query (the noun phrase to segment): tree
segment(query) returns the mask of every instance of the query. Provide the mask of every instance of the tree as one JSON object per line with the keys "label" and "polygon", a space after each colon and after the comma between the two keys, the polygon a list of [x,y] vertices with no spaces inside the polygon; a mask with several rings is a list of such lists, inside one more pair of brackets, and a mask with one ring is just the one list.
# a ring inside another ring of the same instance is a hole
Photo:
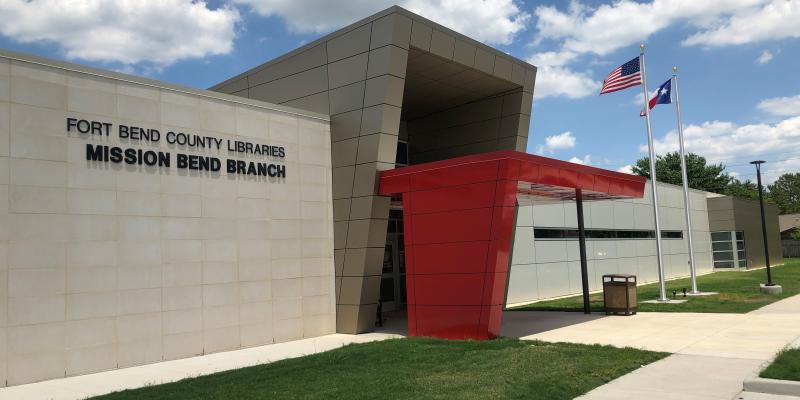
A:
{"label": "tree", "polygon": [[741,181],[739,179],[733,178],[725,189],[723,194],[730,196],[755,200],[758,200],[758,189],[757,184],[749,180]]}
{"label": "tree", "polygon": [[[732,179],[724,170],[724,164],[717,164],[707,165],[706,158],[689,152],[686,157],[687,168],[688,186],[695,189],[724,194],[727,187]],[[656,161],[656,169],[658,181],[678,185],[682,185],[680,156],[678,152],[672,152],[665,155],[658,155]],[[649,156],[637,160],[632,169],[634,174],[650,178]]]}
{"label": "tree", "polygon": [[770,199],[779,207],[781,214],[790,214],[800,212],[800,173],[788,173],[781,175],[773,184],[768,185],[769,195]]}

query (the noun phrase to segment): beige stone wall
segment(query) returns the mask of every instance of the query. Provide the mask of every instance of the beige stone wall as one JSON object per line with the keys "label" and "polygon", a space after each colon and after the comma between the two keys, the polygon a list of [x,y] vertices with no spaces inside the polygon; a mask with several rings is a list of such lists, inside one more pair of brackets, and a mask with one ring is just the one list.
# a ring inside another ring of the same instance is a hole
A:
{"label": "beige stone wall", "polygon": [[[289,53],[214,86],[211,90],[300,108],[331,115],[331,121],[337,309],[337,332],[360,333],[374,329],[380,285],[390,201],[387,197],[377,196],[377,172],[394,168],[398,137],[400,133],[402,114],[414,106],[419,113],[420,97],[406,98],[421,92],[411,89],[429,87],[420,77],[426,75],[428,63],[412,60],[415,54],[424,54],[453,67],[465,77],[475,75],[477,80],[447,81],[448,87],[445,91],[454,93],[446,101],[460,107],[456,113],[440,113],[436,115],[458,119],[447,129],[420,129],[409,140],[411,157],[422,153],[427,160],[502,149],[525,149],[535,72],[532,66],[399,7],[391,8],[352,24]],[[467,104],[484,97],[456,96],[463,91],[489,93],[485,97],[500,95],[499,99],[476,103],[482,108],[478,116],[496,122],[498,126],[486,128],[485,121],[470,119],[475,107]],[[474,124],[463,130],[458,121],[468,120]],[[417,77],[410,76],[414,66],[421,67]],[[464,146],[463,137],[470,137],[469,147]],[[424,144],[432,141],[440,144],[431,148]],[[496,92],[497,80],[505,83]],[[422,95],[422,100],[438,102]],[[443,73],[437,77],[444,78],[449,74]],[[513,88],[516,94],[505,93]]]}
{"label": "beige stone wall", "polygon": [[379,290],[381,267],[388,217],[389,198],[375,196],[377,171],[394,168],[409,36],[412,22],[407,16],[390,14],[372,21],[362,21],[214,87],[221,92],[297,107],[331,115],[331,148],[333,183],[337,313],[338,332],[353,333],[369,331],[374,325]]}
{"label": "beige stone wall", "polygon": [[[334,272],[329,123],[325,117],[216,93],[180,88],[136,78],[64,64],[39,65],[0,53],[0,384],[11,385],[321,335],[335,332]],[[286,147],[286,157],[273,162],[286,165],[286,178],[269,178],[176,169],[175,153],[196,154],[259,161],[264,158],[229,154],[224,150],[198,151],[165,143],[163,135],[170,130]],[[87,142],[172,152],[172,168],[86,161]],[[67,117],[159,129],[163,136],[158,144],[121,140],[112,129],[110,137],[90,137],[67,131]]]}
{"label": "beige stone wall", "polygon": [[532,93],[520,89],[509,93],[497,95],[406,122],[404,132],[408,137],[411,164],[415,164],[498,150],[509,150],[526,151],[532,101]]}

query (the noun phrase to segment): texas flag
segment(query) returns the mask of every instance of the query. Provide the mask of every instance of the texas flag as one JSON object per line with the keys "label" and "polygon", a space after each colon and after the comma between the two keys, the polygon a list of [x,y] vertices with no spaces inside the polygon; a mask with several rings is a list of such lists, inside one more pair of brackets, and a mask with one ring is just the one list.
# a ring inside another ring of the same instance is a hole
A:
{"label": "texas flag", "polygon": [[[658,89],[656,93],[649,101],[649,107],[652,111],[656,104],[671,104],[671,79],[662,84]],[[646,116],[644,108],[640,113],[640,117]]]}

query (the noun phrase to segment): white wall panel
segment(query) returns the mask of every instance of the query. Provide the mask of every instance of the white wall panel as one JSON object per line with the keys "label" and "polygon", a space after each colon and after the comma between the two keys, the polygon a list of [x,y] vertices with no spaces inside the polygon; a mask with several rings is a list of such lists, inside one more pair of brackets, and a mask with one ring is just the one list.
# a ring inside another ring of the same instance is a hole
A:
{"label": "white wall panel", "polygon": [[[545,239],[529,241],[531,236],[526,232],[522,236],[527,243],[515,242],[513,260],[514,268],[525,265],[521,272],[511,274],[509,288],[513,287],[514,295],[509,294],[508,304],[530,302],[551,297],[579,294],[581,290],[578,241]],[[655,239],[639,239],[595,240],[589,239],[586,243],[591,290],[600,289],[601,275],[611,273],[623,273],[636,274],[640,283],[656,282],[658,278]],[[631,229],[652,230],[654,226],[648,185],[643,199],[585,202],[586,227],[590,229]],[[666,239],[662,241],[664,253],[665,272],[667,279],[689,276],[687,237],[685,230],[682,189],[678,186],[659,184],[661,204],[662,230],[683,230],[683,239]],[[519,215],[533,215],[533,227],[569,228],[575,229],[577,225],[574,202],[568,201],[561,203],[546,202],[520,206]],[[708,272],[712,270],[705,192],[692,191],[692,216],[695,251],[698,273]],[[535,263],[530,263],[530,253],[524,247],[529,246],[533,249]],[[563,265],[566,273],[562,274],[554,265]],[[524,282],[516,281],[526,273]],[[532,280],[536,269],[536,285]],[[564,225],[557,225],[562,220]]]}

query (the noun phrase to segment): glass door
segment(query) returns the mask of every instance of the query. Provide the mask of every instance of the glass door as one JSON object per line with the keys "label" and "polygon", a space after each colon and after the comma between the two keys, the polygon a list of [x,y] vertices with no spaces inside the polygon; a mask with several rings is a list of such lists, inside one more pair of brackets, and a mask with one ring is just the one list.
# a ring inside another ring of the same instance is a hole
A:
{"label": "glass door", "polygon": [[404,240],[402,218],[402,213],[398,218],[393,209],[390,217],[384,254],[382,270],[380,293],[380,298],[382,302],[382,312],[404,309],[406,302],[406,278],[405,263]]}
{"label": "glass door", "polygon": [[719,231],[715,232],[711,232],[712,249],[714,268],[747,268],[747,260],[745,250],[745,239],[742,231]]}

